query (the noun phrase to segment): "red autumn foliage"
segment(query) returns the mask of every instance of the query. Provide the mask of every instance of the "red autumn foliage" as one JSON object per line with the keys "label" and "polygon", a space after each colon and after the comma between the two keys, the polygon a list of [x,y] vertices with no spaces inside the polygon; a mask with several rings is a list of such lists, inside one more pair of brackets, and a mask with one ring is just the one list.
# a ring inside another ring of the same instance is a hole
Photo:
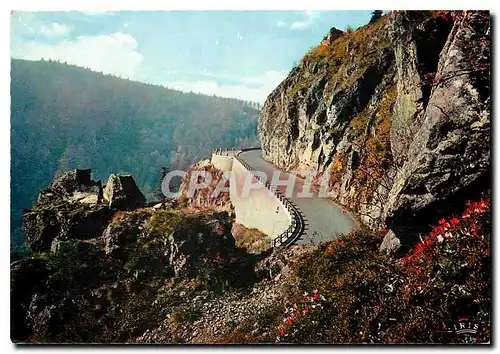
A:
{"label": "red autumn foliage", "polygon": [[[379,241],[372,235],[359,231],[339,240],[328,243],[315,253],[305,259],[298,271],[300,277],[299,289],[319,289],[321,309],[312,309],[310,313],[302,306],[300,312],[289,313],[280,327],[284,329],[278,341],[305,343],[459,343],[470,341],[483,343],[490,341],[491,284],[491,200],[489,191],[484,197],[476,201],[467,202],[462,213],[439,220],[429,233],[402,258],[396,261],[378,252]],[[453,332],[453,326],[465,318],[479,327],[477,333],[469,337]],[[292,326],[287,321],[288,315],[292,320]],[[314,291],[310,297],[315,298]]]}
{"label": "red autumn foliage", "polygon": [[[429,261],[439,253],[442,243],[451,243],[459,245],[461,237],[465,237],[484,238],[483,233],[476,221],[484,214],[490,212],[491,202],[491,197],[486,197],[476,202],[470,201],[466,202],[467,209],[462,214],[460,219],[455,216],[448,220],[442,219],[438,221],[438,226],[433,227],[427,238],[415,246],[406,256],[401,259],[401,263],[411,267],[410,271],[414,270],[414,264],[421,264],[421,260]],[[420,274],[420,269],[416,271]]]}

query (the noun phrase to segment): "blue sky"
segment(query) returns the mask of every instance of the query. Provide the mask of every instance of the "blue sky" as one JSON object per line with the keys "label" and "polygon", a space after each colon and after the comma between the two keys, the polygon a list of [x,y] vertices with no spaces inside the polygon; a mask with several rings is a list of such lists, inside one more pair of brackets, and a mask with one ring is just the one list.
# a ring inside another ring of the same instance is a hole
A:
{"label": "blue sky", "polygon": [[42,58],[62,61],[134,80],[158,84],[183,90],[243,99],[263,103],[268,94],[277,86],[290,70],[310,48],[316,46],[332,26],[344,30],[349,25],[356,28],[367,23],[370,17],[370,11],[151,11],[94,12],[14,12],[11,17],[11,57],[38,60]]}

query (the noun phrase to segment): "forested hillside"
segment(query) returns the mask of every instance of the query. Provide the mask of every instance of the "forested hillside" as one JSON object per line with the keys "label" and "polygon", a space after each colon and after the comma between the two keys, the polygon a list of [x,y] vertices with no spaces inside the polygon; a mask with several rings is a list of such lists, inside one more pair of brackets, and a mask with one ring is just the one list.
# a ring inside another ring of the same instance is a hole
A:
{"label": "forested hillside", "polygon": [[170,169],[183,168],[205,156],[215,147],[248,146],[257,144],[257,127],[258,111],[255,104],[238,100],[187,93],[156,86],[131,81],[56,62],[11,60],[11,193],[13,247],[20,246],[19,229],[22,210],[30,207],[36,198],[38,191],[49,183],[57,172],[74,168],[92,168],[95,179],[105,180],[111,172],[132,173],[144,194],[151,198],[156,187],[160,168],[164,166]]}

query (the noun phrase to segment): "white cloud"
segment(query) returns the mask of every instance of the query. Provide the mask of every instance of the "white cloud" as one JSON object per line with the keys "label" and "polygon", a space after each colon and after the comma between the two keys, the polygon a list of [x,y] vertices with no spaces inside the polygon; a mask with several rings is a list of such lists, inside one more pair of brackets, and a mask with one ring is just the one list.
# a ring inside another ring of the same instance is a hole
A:
{"label": "white cloud", "polygon": [[90,68],[90,69],[133,79],[136,75],[143,60],[143,56],[137,50],[137,41],[130,35],[119,32],[111,34],[92,36],[80,36],[73,40],[65,40],[55,43],[29,42],[25,40],[18,43],[13,49],[12,57],[31,60],[50,59]]}
{"label": "white cloud", "polygon": [[286,77],[285,73],[277,71],[268,71],[261,75],[251,77],[241,78],[237,84],[222,84],[215,80],[203,80],[192,82],[184,82],[166,83],[165,86],[187,92],[195,92],[209,95],[213,95],[236,98],[262,103],[264,102],[266,98],[282,80]]}
{"label": "white cloud", "polygon": [[46,37],[62,37],[70,33],[72,31],[71,30],[70,26],[64,24],[60,24],[55,22],[47,26],[43,26],[40,30],[41,35],[45,36]]}
{"label": "white cloud", "polygon": [[[321,14],[317,11],[304,11],[304,19],[299,21],[295,21],[290,24],[289,28],[293,30],[303,30],[311,26],[316,20],[319,16]],[[282,21],[278,21],[277,24],[278,27],[285,27],[286,25],[287,24]]]}
{"label": "white cloud", "polygon": [[296,29],[300,30],[309,27],[310,23],[305,21],[294,21],[290,26],[291,29]]}
{"label": "white cloud", "polygon": [[305,10],[305,15],[309,17],[310,18],[315,18],[319,17],[320,13],[321,12],[317,11],[307,10],[306,12]]}
{"label": "white cloud", "polygon": [[81,13],[85,15],[92,16],[105,16],[114,15],[114,13],[113,11],[101,10],[89,10],[85,11],[78,11]]}

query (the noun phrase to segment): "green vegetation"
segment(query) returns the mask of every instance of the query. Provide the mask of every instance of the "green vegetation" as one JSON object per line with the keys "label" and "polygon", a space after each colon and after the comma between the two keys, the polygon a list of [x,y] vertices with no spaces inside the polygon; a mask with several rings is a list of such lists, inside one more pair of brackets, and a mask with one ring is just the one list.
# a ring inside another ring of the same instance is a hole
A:
{"label": "green vegetation", "polygon": [[267,250],[271,247],[271,240],[268,236],[257,229],[253,228],[249,229],[246,228],[235,237],[237,247],[246,249],[246,250],[254,252],[263,252]]}
{"label": "green vegetation", "polygon": [[[381,185],[387,188],[386,177],[387,170],[391,167],[393,163],[390,139],[390,132],[392,115],[397,93],[395,85],[391,83],[392,78],[388,77],[388,87],[382,92],[380,103],[375,107],[367,107],[360,113],[350,121],[348,129],[350,145],[358,151],[359,156],[353,169],[355,174],[354,183],[357,192],[351,205],[355,211],[359,208],[361,202],[366,202],[369,197],[373,195],[376,189]],[[335,156],[332,164],[329,185],[333,186],[340,181],[348,162],[348,154],[344,151],[340,151]]]}
{"label": "green vegetation", "polygon": [[[159,170],[163,167],[170,169],[184,168],[210,153],[212,148],[224,146],[257,145],[257,124],[258,112],[253,103],[233,99],[182,92],[161,87],[117,78],[74,66],[48,61],[37,61],[11,60],[11,172],[12,208],[12,231],[18,233],[22,210],[30,208],[35,201],[38,192],[51,181],[58,171],[80,168],[92,168],[95,179],[106,181],[110,173],[132,173],[142,191],[148,199],[154,198]],[[19,233],[14,239],[14,247],[20,243]]]}
{"label": "green vegetation", "polygon": [[[476,202],[469,202],[461,216],[439,221],[438,225],[404,257],[398,260],[386,256],[378,251],[383,235],[361,229],[346,237],[327,243],[301,261],[295,269],[297,284],[291,287],[289,296],[295,312],[279,328],[280,341],[305,343],[312,342],[342,343],[463,342],[470,339],[485,342],[490,339],[491,263],[491,201],[488,196]],[[465,319],[479,325],[478,335],[469,338],[455,333],[449,334],[442,331]],[[303,292],[314,294],[314,298],[304,297]]]}
{"label": "green vegetation", "polygon": [[[481,200],[467,203],[463,214],[441,220],[429,233],[402,258],[388,256],[378,250],[386,231],[374,232],[363,227],[348,235],[322,245],[291,264],[292,276],[284,285],[285,293],[282,306],[277,306],[251,320],[266,329],[263,334],[252,335],[252,326],[239,328],[216,340],[220,343],[252,343],[277,341],[283,343],[451,343],[489,342],[491,338],[490,321],[491,294],[491,200],[489,191]],[[477,332],[470,335],[457,332],[460,323],[476,325]]]}
{"label": "green vegetation", "polygon": [[[37,274],[26,288],[13,286],[21,302],[43,293],[44,301],[33,312],[56,308],[50,315],[55,324],[46,330],[26,329],[20,324],[16,329],[16,337],[35,342],[45,340],[60,342],[126,342],[138,337],[150,328],[154,328],[170,317],[175,325],[196,321],[201,315],[201,309],[193,305],[193,298],[202,294],[210,297],[219,296],[239,282],[246,282],[247,274],[252,275],[252,267],[243,251],[235,255],[230,241],[226,247],[219,245],[219,237],[228,236],[227,214],[184,214],[180,211],[140,209],[133,211],[117,211],[110,222],[110,231],[104,239],[98,235],[92,240],[63,240],[57,253],[48,252],[34,254],[33,259],[24,260],[20,269],[26,265],[34,267]],[[25,308],[17,306],[16,315],[22,323],[27,323]],[[105,255],[104,242],[118,248],[111,253]],[[14,273],[13,277],[18,281],[24,281],[26,274]],[[176,241],[165,242],[171,233],[176,232]],[[174,273],[181,267],[186,267],[186,272]],[[200,235],[204,236],[203,245],[198,244]],[[178,249],[172,251],[174,244]]]}
{"label": "green vegetation", "polygon": [[396,100],[396,88],[394,84],[386,90],[383,96],[374,118],[374,122],[367,122],[364,124],[372,124],[373,132],[366,128],[367,134],[361,139],[364,143],[362,151],[362,160],[360,165],[356,172],[356,179],[359,185],[358,198],[361,199],[373,194],[377,188],[381,185],[388,188],[384,181],[387,169],[393,164],[390,140],[390,134],[392,110]]}
{"label": "green vegetation", "polygon": [[116,212],[111,220],[110,224],[112,228],[127,229],[128,225],[133,223],[134,224],[139,221],[145,220],[152,215],[151,211],[143,209],[139,209],[132,211],[120,211]]}
{"label": "green vegetation", "polygon": [[200,279],[196,279],[193,281],[184,281],[178,278],[172,278],[167,284],[159,288],[156,295],[155,304],[161,307],[167,307],[174,308],[179,306],[185,303],[185,299],[193,297],[198,291],[202,290],[205,286],[204,282]]}
{"label": "green vegetation", "polygon": [[292,97],[303,90],[307,90],[310,86],[310,82],[309,82],[306,80],[299,80],[296,85],[294,85],[290,91],[290,94]]}
{"label": "green vegetation", "polygon": [[[370,65],[375,64],[379,59],[383,50],[390,47],[391,43],[387,35],[385,18],[381,18],[380,20],[374,23],[366,25],[355,30],[348,28],[345,34],[335,40],[332,44],[328,45],[321,44],[308,52],[302,60],[301,66],[306,70],[317,62],[320,65],[326,65],[327,76],[330,83],[327,89],[328,92],[338,92],[353,85],[357,79],[361,77]],[[301,90],[311,86],[316,76],[311,74],[307,75],[303,73],[297,84],[290,92],[292,96]]]}
{"label": "green vegetation", "polygon": [[150,220],[149,219],[147,234],[148,232],[149,237],[154,238],[162,237],[169,234],[176,229],[176,228],[185,217],[185,216],[180,213],[175,211],[165,210],[161,210],[155,212]]}

